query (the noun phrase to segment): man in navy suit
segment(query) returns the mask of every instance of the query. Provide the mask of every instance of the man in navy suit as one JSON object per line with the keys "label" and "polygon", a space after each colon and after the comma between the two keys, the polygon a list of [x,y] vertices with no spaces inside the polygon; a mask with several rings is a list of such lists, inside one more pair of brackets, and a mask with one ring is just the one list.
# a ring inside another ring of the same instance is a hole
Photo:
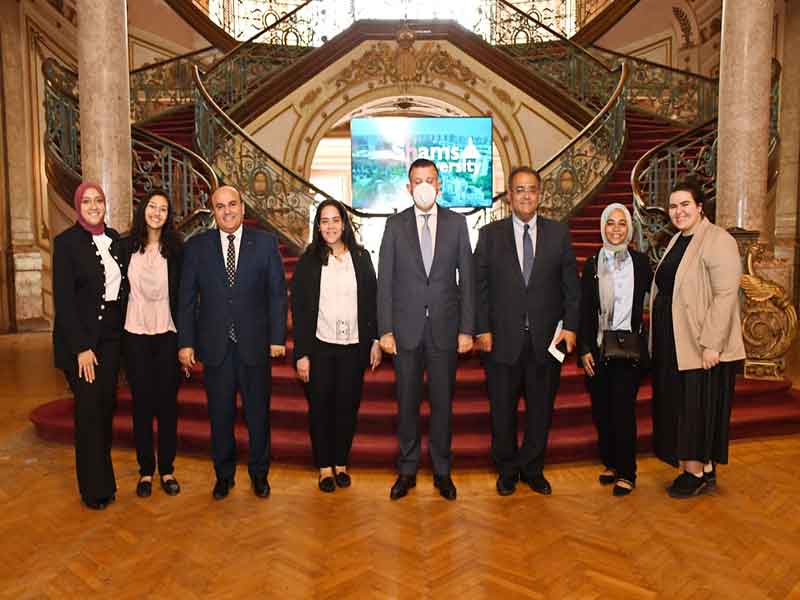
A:
{"label": "man in navy suit", "polygon": [[435,203],[441,187],[437,165],[426,159],[417,159],[410,166],[408,188],[415,205],[387,219],[379,257],[378,298],[378,324],[381,346],[387,353],[394,354],[400,454],[398,462],[399,475],[390,492],[390,498],[397,501],[416,485],[416,473],[420,456],[419,409],[423,387],[423,372],[427,369],[430,410],[429,431],[429,448],[434,470],[434,484],[443,498],[455,500],[457,491],[451,477],[451,421],[457,354],[471,351],[474,322],[474,285],[471,249],[465,217]]}
{"label": "man in navy suit", "polygon": [[198,360],[202,361],[212,437],[212,454],[217,479],[212,496],[218,500],[226,497],[234,483],[236,452],[234,429],[236,413],[235,397],[238,390],[242,400],[249,436],[249,471],[255,495],[266,498],[270,492],[268,480],[270,440],[269,421],[271,358],[284,356],[287,318],[287,297],[284,273],[276,237],[270,233],[243,227],[244,205],[237,189],[224,185],[215,191],[211,201],[217,227],[197,235],[186,244],[179,296],[180,302],[178,319],[179,359],[186,371]]}
{"label": "man in navy suit", "polygon": [[[568,225],[537,216],[541,185],[540,176],[533,168],[522,166],[512,170],[508,179],[508,196],[513,216],[485,225],[480,231],[475,253],[477,300],[477,346],[484,354],[492,421],[492,455],[498,471],[497,492],[503,496],[512,494],[520,477],[537,493],[549,495],[552,488],[543,473],[544,458],[555,398],[560,380],[561,364],[548,351],[551,341],[571,352],[575,346],[579,315],[580,288]],[[520,387],[526,402],[526,418],[524,440],[520,448],[517,442],[517,409]],[[559,320],[563,327],[554,340]]]}

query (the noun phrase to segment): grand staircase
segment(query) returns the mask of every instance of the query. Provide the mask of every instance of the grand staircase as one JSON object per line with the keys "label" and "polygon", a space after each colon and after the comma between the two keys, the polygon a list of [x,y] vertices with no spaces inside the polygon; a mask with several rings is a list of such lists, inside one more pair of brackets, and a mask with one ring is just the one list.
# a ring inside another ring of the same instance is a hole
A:
{"label": "grand staircase", "polygon": [[[561,93],[568,93],[596,111],[604,107],[568,149],[569,153],[586,156],[587,162],[607,161],[574,197],[566,198],[555,193],[544,202],[551,215],[569,220],[578,267],[600,248],[599,215],[610,202],[621,202],[634,211],[631,183],[633,168],[648,151],[687,131],[687,114],[670,114],[671,105],[662,103],[651,87],[637,87],[638,77],[625,87],[627,67],[608,68],[566,40],[552,40],[545,45],[502,45],[502,40],[494,40],[495,46],[516,59],[522,72],[534,71]],[[226,183],[232,177],[215,154],[215,145],[229,144],[259,159],[288,189],[312,202],[318,192],[255,145],[229,116],[212,112],[240,101],[260,88],[291,61],[308,53],[300,52],[263,66],[260,51],[241,46],[218,65],[214,74],[205,77],[211,93],[205,91],[199,70],[195,75],[197,87],[193,103],[183,103],[137,124],[139,128],[185,148],[193,148]],[[375,373],[367,373],[351,461],[358,465],[390,466],[396,456],[394,376],[390,358]],[[453,419],[455,465],[485,465],[489,462],[490,416],[483,369],[477,354],[459,359]],[[737,384],[732,421],[732,437],[800,431],[800,400],[787,383],[741,380]],[[571,357],[563,367],[548,451],[548,461],[584,459],[594,457],[596,438],[582,372]],[[276,461],[311,464],[306,401],[289,359],[273,362],[271,411],[272,453]],[[197,368],[179,391],[179,449],[189,452],[206,452],[211,442],[201,368]],[[38,407],[30,416],[40,437],[69,444],[73,435],[73,399],[62,398]],[[114,428],[116,444],[133,445],[130,388],[120,385]],[[256,206],[254,212],[261,224],[282,235],[285,272],[291,278],[300,248],[296,239]],[[637,401],[640,449],[648,450],[651,436],[650,409],[652,389],[646,380]],[[557,155],[542,170],[545,180],[555,182],[560,172],[576,165]],[[215,86],[231,72],[246,73],[231,94],[214,94]],[[564,77],[566,65],[576,65],[586,81],[570,89],[571,78]],[[246,432],[241,415],[235,428],[241,451],[248,445]],[[422,404],[423,431],[427,431],[428,405]],[[695,108],[693,118],[702,121],[702,110]],[[608,149],[604,157],[596,155],[598,146]],[[529,19],[509,9],[515,19]],[[423,451],[427,456],[427,440],[423,438]],[[236,67],[226,71],[225,60]],[[629,63],[640,70],[651,67]]]}

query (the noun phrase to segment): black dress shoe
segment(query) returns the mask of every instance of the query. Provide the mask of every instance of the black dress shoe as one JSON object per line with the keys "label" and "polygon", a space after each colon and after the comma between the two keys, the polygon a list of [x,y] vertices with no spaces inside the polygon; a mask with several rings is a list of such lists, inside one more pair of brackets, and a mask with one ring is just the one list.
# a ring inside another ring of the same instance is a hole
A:
{"label": "black dress shoe", "polygon": [[136,488],[136,492],[137,496],[141,498],[145,498],[151,496],[152,490],[152,480],[140,479],[138,483]]}
{"label": "black dress shoe", "polygon": [[496,486],[498,494],[502,496],[507,496],[512,494],[515,492],[517,480],[517,477],[507,477],[500,475],[497,480]]}
{"label": "black dress shoe", "polygon": [[160,478],[161,486],[163,490],[167,495],[174,496],[180,493],[180,486],[175,478],[166,479],[163,477]]}
{"label": "black dress shoe", "polygon": [[350,487],[352,481],[350,475],[346,472],[337,472],[335,475],[335,481],[337,486],[343,488]]}
{"label": "black dress shoe", "polygon": [[320,491],[327,493],[333,493],[336,489],[336,483],[333,476],[329,476],[319,478],[318,485]]}
{"label": "black dress shoe", "polygon": [[271,490],[266,473],[262,475],[258,475],[251,478],[253,489],[255,495],[262,498],[267,498],[270,494]]}
{"label": "black dress shoe", "polygon": [[235,480],[232,478],[218,478],[213,489],[212,495],[215,500],[219,500],[223,499],[228,496],[230,489],[235,486]]}
{"label": "black dress shoe", "polygon": [[615,483],[616,479],[616,475],[613,470],[609,469],[605,469],[607,470],[602,473],[598,477],[599,482],[603,485],[610,485]]}
{"label": "black dress shoe", "polygon": [[539,473],[530,477],[522,477],[523,481],[529,485],[534,492],[544,495],[552,495],[552,489],[549,483],[542,473]]}
{"label": "black dress shoe", "polygon": [[611,491],[613,495],[619,497],[628,495],[632,492],[636,485],[631,481],[626,479],[619,478]]}
{"label": "black dress shoe", "polygon": [[399,475],[390,492],[390,500],[397,500],[407,495],[409,490],[410,489],[416,487],[416,479],[415,475]]}
{"label": "black dress shoe", "polygon": [[451,501],[455,500],[457,496],[457,492],[456,487],[451,479],[450,475],[434,475],[434,486],[439,490],[439,494],[444,498]]}

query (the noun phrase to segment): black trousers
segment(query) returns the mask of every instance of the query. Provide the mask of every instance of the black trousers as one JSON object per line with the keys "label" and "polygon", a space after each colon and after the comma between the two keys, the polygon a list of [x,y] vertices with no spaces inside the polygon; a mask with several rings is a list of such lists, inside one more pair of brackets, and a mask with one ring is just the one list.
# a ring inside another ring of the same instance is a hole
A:
{"label": "black trousers", "polygon": [[[492,456],[499,474],[504,477],[514,477],[518,473],[527,479],[543,472],[545,454],[555,398],[560,382],[561,364],[548,355],[543,363],[537,363],[530,337],[526,335],[522,350],[515,364],[503,364],[495,362],[487,357],[485,363],[492,421]],[[518,447],[517,424],[517,413],[520,391],[525,399],[525,430],[522,445]]]}
{"label": "black trousers", "polygon": [[440,475],[449,475],[451,471],[452,406],[457,360],[457,349],[439,349],[433,341],[430,320],[426,319],[422,343],[413,350],[399,348],[394,358],[394,365],[396,377],[396,393],[398,404],[398,433],[400,452],[398,463],[399,474],[412,475],[416,473],[420,456],[420,438],[419,409],[423,391],[423,373],[428,370],[428,397],[430,405],[429,440],[429,449],[434,472]]}
{"label": "black trousers", "polygon": [[620,478],[635,482],[636,478],[636,450],[637,428],[635,407],[641,376],[640,368],[626,360],[612,360],[604,363],[597,360],[595,376],[586,379],[591,398],[593,419],[598,433],[598,446],[601,459],[606,468],[615,470]]}
{"label": "black trousers", "polygon": [[236,464],[235,422],[236,418],[236,396],[237,390],[241,398],[249,436],[249,455],[248,470],[251,477],[268,474],[269,468],[270,429],[269,422],[271,365],[246,365],[240,358],[237,345],[229,340],[224,361],[215,367],[204,366],[204,382],[207,394],[212,446],[211,451],[217,478],[230,479],[234,477]]}
{"label": "black trousers", "polygon": [[133,426],[140,476],[153,476],[156,466],[153,438],[153,418],[158,420],[158,471],[161,476],[173,473],[177,439],[177,395],[180,373],[177,358],[177,336],[173,331],[155,335],[140,335],[125,331],[123,335],[123,351],[124,363],[133,398]]}
{"label": "black trousers", "polygon": [[75,399],[74,421],[75,427],[75,454],[78,485],[81,497],[87,501],[105,500],[114,494],[117,490],[111,456],[113,415],[116,403],[117,380],[120,361],[120,336],[122,328],[121,310],[117,302],[106,302],[100,339],[93,350],[98,362],[95,368],[95,380],[91,384],[78,376],[76,355],[74,368],[63,371]]}
{"label": "black trousers", "polygon": [[327,343],[317,339],[310,357],[310,379],[306,387],[306,393],[309,404],[309,421],[311,442],[315,466],[319,468],[347,465],[356,427],[358,409],[361,401],[364,373],[359,344],[343,345]]}

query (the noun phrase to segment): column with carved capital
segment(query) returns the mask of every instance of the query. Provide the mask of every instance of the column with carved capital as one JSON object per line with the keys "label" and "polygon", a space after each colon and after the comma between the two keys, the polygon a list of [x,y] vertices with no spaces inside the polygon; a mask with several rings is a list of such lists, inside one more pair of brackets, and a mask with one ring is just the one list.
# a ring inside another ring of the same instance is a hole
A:
{"label": "column with carved capital", "polygon": [[774,0],[723,0],[719,88],[719,100],[716,217],[717,224],[725,228],[734,227],[758,231],[765,235],[765,205],[767,189],[771,64]]}
{"label": "column with carved capital", "polygon": [[103,187],[107,198],[107,223],[119,231],[129,227],[132,205],[131,152],[127,24],[126,0],[77,0],[78,28],[78,49],[82,171],[84,179],[96,181]]}

